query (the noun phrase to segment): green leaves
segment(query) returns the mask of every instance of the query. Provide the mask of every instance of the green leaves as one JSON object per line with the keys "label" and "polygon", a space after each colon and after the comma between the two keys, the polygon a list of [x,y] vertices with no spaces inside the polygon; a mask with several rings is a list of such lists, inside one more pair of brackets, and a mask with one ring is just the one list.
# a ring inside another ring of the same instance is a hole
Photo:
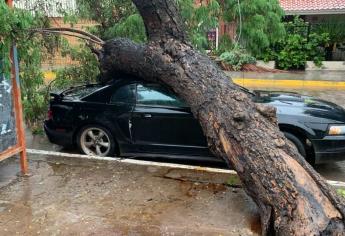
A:
{"label": "green leaves", "polygon": [[123,37],[132,39],[135,42],[139,43],[147,41],[146,35],[145,28],[142,18],[138,13],[136,13],[129,16],[113,26],[104,30],[104,39],[111,39],[117,37]]}
{"label": "green leaves", "polygon": [[254,64],[256,61],[256,59],[252,56],[246,52],[247,51],[243,49],[238,47],[236,47],[232,50],[227,52],[222,53],[219,58],[220,58],[220,60],[232,66],[232,69],[236,71],[240,70],[244,64]]}
{"label": "green leaves", "polygon": [[45,16],[36,11],[34,15],[27,11],[18,9],[10,9],[5,3],[5,1],[0,1],[0,57],[3,61],[5,73],[9,73],[11,65],[9,55],[11,46],[14,42],[17,46],[20,65],[20,75],[22,97],[24,108],[24,116],[27,124],[32,128],[37,127],[41,127],[41,121],[46,113],[47,101],[45,98],[46,94],[43,77],[41,70],[41,64],[42,54],[50,50],[55,45],[51,43],[53,37],[41,37],[41,35],[35,35],[30,32],[29,28],[35,28],[46,27],[48,22]]}
{"label": "green leaves", "polygon": [[209,48],[208,43],[207,36],[207,32],[212,29],[218,27],[220,17],[221,13],[221,6],[217,0],[212,0],[207,3],[209,4],[203,3],[199,6],[195,6],[195,0],[177,0],[178,6],[179,6],[181,15],[192,44],[198,49],[202,51]]}
{"label": "green leaves", "polygon": [[[229,22],[237,21],[237,34],[241,33],[240,44],[254,55],[259,56],[268,48],[280,40],[285,36],[285,30],[282,22],[282,18],[284,14],[283,10],[281,8],[278,0],[242,0],[238,2],[237,0],[224,0],[223,11],[223,19]],[[240,18],[242,23],[240,25]]]}
{"label": "green leaves", "polygon": [[345,189],[337,189],[337,193],[341,196],[345,198]]}
{"label": "green leaves", "polygon": [[320,34],[312,33],[308,35],[308,24],[299,18],[295,18],[293,22],[288,22],[285,24],[286,30],[288,33],[287,37],[280,41],[276,43],[272,50],[267,50],[263,57],[272,57],[269,59],[276,59],[278,67],[286,70],[289,69],[304,69],[306,61],[314,61],[315,65],[321,66],[322,62],[324,59],[324,54],[323,48],[329,41],[329,35],[325,33]]}
{"label": "green leaves", "polygon": [[143,21],[141,17],[138,13],[136,9],[131,0],[102,0],[98,1],[90,0],[77,0],[78,7],[78,11],[77,16],[82,19],[88,19],[98,23],[97,25],[93,27],[90,31],[104,40],[106,40],[118,37],[125,37],[130,39],[138,43],[146,41],[146,37],[145,28]]}
{"label": "green leaves", "polygon": [[56,78],[53,85],[55,89],[64,89],[71,86],[80,84],[91,83],[95,83],[96,79],[99,74],[99,64],[97,59],[93,53],[91,52],[90,48],[83,44],[79,46],[75,47],[70,46],[67,41],[64,40],[62,43],[62,48],[61,48],[63,56],[69,56],[73,60],[77,62],[76,64],[56,71]]}

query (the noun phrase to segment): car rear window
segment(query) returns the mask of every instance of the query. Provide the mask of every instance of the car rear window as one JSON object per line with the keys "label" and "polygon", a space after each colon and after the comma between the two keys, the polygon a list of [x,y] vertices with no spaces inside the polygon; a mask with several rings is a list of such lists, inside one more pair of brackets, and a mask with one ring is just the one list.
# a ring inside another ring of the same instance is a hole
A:
{"label": "car rear window", "polygon": [[101,85],[95,85],[91,86],[82,86],[73,88],[64,92],[63,94],[64,98],[78,98],[80,99],[88,95],[89,95],[102,87]]}

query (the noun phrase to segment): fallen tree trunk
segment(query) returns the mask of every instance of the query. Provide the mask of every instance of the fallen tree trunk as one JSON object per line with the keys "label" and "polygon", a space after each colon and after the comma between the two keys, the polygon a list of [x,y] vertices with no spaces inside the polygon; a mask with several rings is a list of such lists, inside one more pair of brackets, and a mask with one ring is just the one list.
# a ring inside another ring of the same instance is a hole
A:
{"label": "fallen tree trunk", "polygon": [[147,45],[138,45],[127,39],[114,39],[105,43],[100,61],[103,81],[111,80],[119,74],[131,74],[146,80],[165,84],[177,93],[191,108],[193,115],[198,119],[207,138],[210,149],[214,154],[224,159],[237,171],[246,191],[256,203],[260,211],[263,235],[345,235],[345,208],[344,204],[334,191],[325,181],[288,142],[278,128],[274,108],[255,104],[251,101],[251,95],[236,85],[206,56],[196,51],[188,42],[174,0],[133,0],[144,20],[149,40]]}

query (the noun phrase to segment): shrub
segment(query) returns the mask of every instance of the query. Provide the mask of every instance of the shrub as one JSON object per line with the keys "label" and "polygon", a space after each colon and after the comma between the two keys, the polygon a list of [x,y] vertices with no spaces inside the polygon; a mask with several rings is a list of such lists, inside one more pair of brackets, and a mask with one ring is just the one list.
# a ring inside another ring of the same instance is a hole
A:
{"label": "shrub", "polygon": [[240,70],[244,64],[254,64],[256,61],[256,59],[252,56],[246,52],[247,51],[241,48],[236,47],[232,50],[227,52],[222,53],[219,58],[222,61],[230,65],[231,65],[232,69],[236,71]]}
{"label": "shrub", "polygon": [[277,55],[277,63],[279,68],[286,69],[304,69],[306,61],[313,61],[317,66],[321,66],[325,56],[324,49],[323,51],[322,46],[326,44],[329,39],[328,34],[324,34],[318,35],[313,33],[309,35],[309,38],[306,38],[299,34],[292,34],[287,37],[287,39],[282,42],[284,46],[281,51]]}
{"label": "shrub", "polygon": [[282,69],[304,69],[305,67],[306,61],[313,61],[317,66],[321,66],[323,61],[325,57],[324,47],[328,44],[329,40],[329,33],[324,33],[320,34],[312,33],[308,35],[308,24],[299,18],[295,18],[294,21],[285,23],[286,31],[288,32],[287,37],[275,44],[273,48],[268,48],[261,58],[266,61],[270,60],[274,60],[277,62],[277,66]]}

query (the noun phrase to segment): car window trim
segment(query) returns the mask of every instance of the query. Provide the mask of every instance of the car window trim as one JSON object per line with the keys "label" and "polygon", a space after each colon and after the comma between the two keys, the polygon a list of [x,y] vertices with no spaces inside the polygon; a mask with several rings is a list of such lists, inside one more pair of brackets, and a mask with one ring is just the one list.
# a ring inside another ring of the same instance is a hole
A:
{"label": "car window trim", "polygon": [[145,107],[158,108],[173,109],[178,109],[182,110],[189,109],[191,108],[187,106],[181,107],[175,106],[171,106],[157,105],[153,105],[141,104],[136,102],[136,107],[141,106],[139,107],[143,107],[147,108]]}

